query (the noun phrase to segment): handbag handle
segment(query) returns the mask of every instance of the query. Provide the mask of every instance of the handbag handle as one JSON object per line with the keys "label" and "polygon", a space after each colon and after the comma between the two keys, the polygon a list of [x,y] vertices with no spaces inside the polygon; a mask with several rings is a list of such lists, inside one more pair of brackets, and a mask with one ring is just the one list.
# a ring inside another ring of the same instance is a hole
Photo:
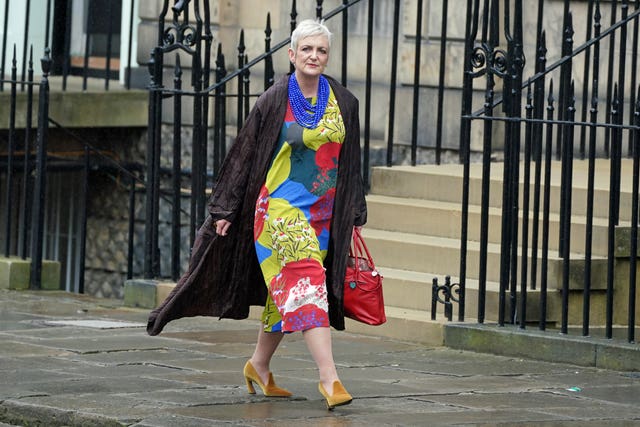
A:
{"label": "handbag handle", "polygon": [[356,272],[359,273],[360,269],[359,263],[358,261],[362,256],[366,254],[366,258],[369,266],[373,271],[375,268],[374,263],[369,251],[366,245],[359,229],[354,227],[353,231],[352,246],[350,249],[350,255],[354,257],[356,261],[354,267]]}

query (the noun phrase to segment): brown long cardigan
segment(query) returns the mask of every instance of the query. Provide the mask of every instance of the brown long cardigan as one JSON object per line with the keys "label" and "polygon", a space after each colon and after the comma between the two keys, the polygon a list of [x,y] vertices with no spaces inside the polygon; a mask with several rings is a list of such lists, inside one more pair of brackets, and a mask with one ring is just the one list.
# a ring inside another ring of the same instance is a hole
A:
{"label": "brown long cardigan", "polygon": [[[236,319],[248,318],[250,305],[265,305],[267,290],[255,251],[253,232],[255,203],[266,176],[285,116],[288,99],[287,86],[288,76],[284,76],[259,97],[226,157],[210,200],[208,210],[210,214],[198,231],[187,270],[164,302],[149,314],[147,333],[157,336],[168,322],[179,318],[202,315]],[[361,173],[358,100],[335,80],[327,76],[338,102],[345,125],[346,135],[341,149],[329,247],[325,262],[330,324],[338,330],[344,329],[343,282],[353,225],[363,225],[366,221],[366,205]],[[226,237],[217,237],[213,223],[219,219],[228,219],[232,224]]]}

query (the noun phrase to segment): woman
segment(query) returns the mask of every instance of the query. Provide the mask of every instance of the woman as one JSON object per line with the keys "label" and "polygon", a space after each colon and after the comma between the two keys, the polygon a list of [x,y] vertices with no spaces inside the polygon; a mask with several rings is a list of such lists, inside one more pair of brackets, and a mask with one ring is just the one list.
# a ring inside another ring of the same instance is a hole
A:
{"label": "woman", "polygon": [[350,403],[352,398],[340,382],[332,355],[330,328],[344,329],[343,280],[353,227],[361,227],[366,221],[366,206],[360,170],[358,103],[356,98],[335,80],[322,74],[329,60],[331,34],[324,24],[306,19],[292,32],[289,58],[296,72],[279,80],[258,99],[225,160],[209,203],[209,217],[198,233],[188,270],[164,303],[151,313],[147,330],[152,335],[159,334],[167,322],[184,316],[209,315],[238,319],[247,318],[250,305],[265,305],[255,351],[243,370],[249,393],[255,393],[253,383],[258,384],[266,396],[291,396],[290,392],[276,386],[269,368],[270,361],[285,333],[301,331],[312,356],[318,367],[320,380],[318,387],[329,408]]}

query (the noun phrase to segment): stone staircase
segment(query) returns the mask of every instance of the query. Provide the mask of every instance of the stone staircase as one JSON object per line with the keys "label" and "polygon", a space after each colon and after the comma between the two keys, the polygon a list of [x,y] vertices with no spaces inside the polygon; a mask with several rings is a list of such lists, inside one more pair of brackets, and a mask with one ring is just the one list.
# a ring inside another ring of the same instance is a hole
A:
{"label": "stone staircase", "polygon": [[[457,282],[460,269],[460,241],[462,186],[463,171],[461,164],[441,165],[376,167],[371,170],[371,189],[367,198],[369,215],[364,234],[369,249],[384,277],[384,292],[388,321],[385,325],[373,327],[349,321],[347,330],[433,344],[443,344],[444,306],[438,303],[437,320],[431,321],[431,293],[433,277],[442,285],[446,275],[450,275],[453,283]],[[570,323],[581,323],[586,218],[587,161],[577,161],[574,165],[571,238]],[[606,259],[609,194],[608,187],[609,163],[604,160],[597,162],[593,240],[592,289],[592,319],[603,318],[607,265]],[[493,163],[491,172],[487,282],[485,322],[494,324],[498,318],[502,181],[503,163]],[[472,164],[471,169],[468,233],[465,322],[476,322],[478,310],[478,275],[480,230],[481,164]],[[550,327],[560,320],[562,262],[558,253],[560,182],[560,163],[552,162],[547,311],[547,322]],[[538,260],[538,290],[529,290],[527,297],[527,321],[538,323],[540,314],[539,296],[540,264]],[[621,226],[628,225],[631,204],[630,183],[623,182],[621,198]],[[623,177],[631,175],[631,163],[623,161]],[[458,306],[454,303],[454,322],[458,314]],[[542,244],[538,242],[538,259]],[[529,233],[532,228],[530,216]],[[542,236],[541,221],[539,231]]]}

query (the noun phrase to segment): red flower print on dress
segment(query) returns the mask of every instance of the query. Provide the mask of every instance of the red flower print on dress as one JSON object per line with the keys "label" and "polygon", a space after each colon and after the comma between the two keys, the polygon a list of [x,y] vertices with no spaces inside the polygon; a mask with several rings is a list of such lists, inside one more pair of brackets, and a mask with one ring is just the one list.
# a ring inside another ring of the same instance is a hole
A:
{"label": "red flower print on dress", "polygon": [[256,208],[254,216],[254,239],[257,241],[263,230],[265,220],[268,218],[269,192],[266,186],[263,186],[257,200],[256,204]]}
{"label": "red flower print on dress", "polygon": [[323,229],[329,229],[330,225],[330,220],[332,213],[335,195],[335,188],[330,188],[324,196],[319,198],[310,208],[311,216],[310,224],[314,229],[317,236],[321,234]]}
{"label": "red flower print on dress", "polygon": [[340,151],[342,144],[333,142],[329,142],[322,145],[317,149],[315,159],[317,165],[319,169],[326,173],[326,171],[337,168]]}
{"label": "red flower print on dress", "polygon": [[325,325],[328,309],[325,268],[316,260],[310,258],[286,263],[280,273],[273,278],[269,288],[272,299],[277,307],[283,320],[283,331],[299,330],[306,327],[301,326],[300,320],[304,318],[311,318],[315,319],[311,324]]}

